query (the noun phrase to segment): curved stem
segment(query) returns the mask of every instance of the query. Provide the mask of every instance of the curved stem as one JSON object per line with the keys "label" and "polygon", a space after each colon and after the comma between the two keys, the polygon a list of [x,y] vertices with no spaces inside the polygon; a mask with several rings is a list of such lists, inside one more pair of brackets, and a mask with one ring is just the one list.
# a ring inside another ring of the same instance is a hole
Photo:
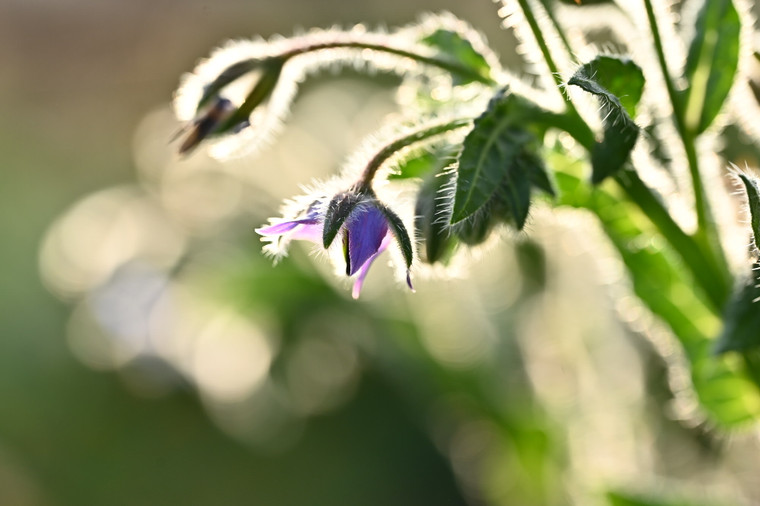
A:
{"label": "curved stem", "polygon": [[448,72],[463,75],[475,81],[491,86],[498,85],[496,81],[491,78],[455,62],[421,54],[405,49],[390,46],[375,42],[364,41],[359,38],[352,40],[337,40],[311,43],[294,48],[280,55],[286,60],[299,55],[322,50],[339,48],[352,49],[366,49],[395,55],[411,59],[420,63],[440,68]]}
{"label": "curved stem", "polygon": [[382,147],[372,158],[365,167],[357,183],[357,186],[364,189],[370,188],[372,180],[379,169],[389,158],[402,149],[416,143],[472,124],[472,118],[457,118],[450,121],[429,126],[412,132],[396,139]]}

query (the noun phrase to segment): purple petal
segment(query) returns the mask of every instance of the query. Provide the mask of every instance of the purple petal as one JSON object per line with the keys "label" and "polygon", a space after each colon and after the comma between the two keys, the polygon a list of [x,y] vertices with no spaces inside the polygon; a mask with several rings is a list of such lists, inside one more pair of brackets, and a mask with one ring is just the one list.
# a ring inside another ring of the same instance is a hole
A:
{"label": "purple petal", "polygon": [[[263,236],[282,235],[295,229],[300,228],[321,228],[319,225],[319,221],[315,219],[301,219],[299,220],[287,221],[259,228],[254,231]],[[297,239],[299,237],[293,237]]]}
{"label": "purple petal", "polygon": [[388,234],[387,220],[380,210],[374,207],[358,207],[350,216],[346,226],[349,240],[349,256],[350,264],[349,275],[353,275],[372,257],[378,253],[385,238]]}
{"label": "purple petal", "polygon": [[387,233],[376,252],[365,261],[358,270],[358,275],[354,283],[352,290],[352,296],[354,299],[358,299],[365,279],[370,268],[375,259],[389,246],[393,237],[391,233]]}

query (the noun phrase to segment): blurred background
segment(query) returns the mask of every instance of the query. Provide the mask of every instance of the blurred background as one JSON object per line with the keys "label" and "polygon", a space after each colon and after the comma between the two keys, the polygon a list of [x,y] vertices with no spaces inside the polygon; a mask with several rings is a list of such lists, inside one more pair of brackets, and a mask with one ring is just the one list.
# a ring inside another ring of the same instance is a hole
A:
{"label": "blurred background", "polygon": [[518,66],[512,36],[501,28],[492,3],[449,0],[383,1],[235,0],[199,1],[6,0],[0,4],[0,210],[0,505],[264,504],[268,505],[749,504],[760,500],[758,437],[752,434],[715,434],[696,414],[670,341],[626,293],[622,269],[601,242],[588,241],[596,226],[584,214],[536,209],[527,235],[499,241],[465,259],[460,277],[419,276],[414,295],[396,285],[384,264],[372,269],[360,302],[351,301],[348,283],[334,277],[330,266],[299,245],[274,268],[252,229],[276,214],[281,200],[300,192],[299,185],[335,172],[346,155],[394,109],[392,76],[325,75],[303,85],[284,135],[259,155],[221,164],[200,151],[180,161],[168,142],[179,127],[168,106],[180,76],[225,39],[291,33],[300,28],[338,24],[404,25],[426,12],[448,10],[482,30],[508,67]]}

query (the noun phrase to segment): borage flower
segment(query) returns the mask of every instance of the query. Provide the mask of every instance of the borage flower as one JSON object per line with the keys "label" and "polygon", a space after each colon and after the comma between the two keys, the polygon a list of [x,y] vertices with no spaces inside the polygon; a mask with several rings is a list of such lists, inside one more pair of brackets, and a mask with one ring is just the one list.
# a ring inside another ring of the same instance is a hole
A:
{"label": "borage flower", "polygon": [[327,250],[339,234],[342,238],[346,276],[356,276],[352,291],[353,299],[359,297],[364,281],[372,264],[379,255],[388,248],[395,237],[400,247],[406,266],[406,283],[413,291],[409,271],[413,256],[411,240],[401,219],[391,210],[377,199],[372,191],[368,189],[341,192],[324,205],[327,199],[317,199],[305,210],[292,219],[280,221],[255,230],[273,245],[268,251],[282,254],[291,240],[306,240],[320,244]]}

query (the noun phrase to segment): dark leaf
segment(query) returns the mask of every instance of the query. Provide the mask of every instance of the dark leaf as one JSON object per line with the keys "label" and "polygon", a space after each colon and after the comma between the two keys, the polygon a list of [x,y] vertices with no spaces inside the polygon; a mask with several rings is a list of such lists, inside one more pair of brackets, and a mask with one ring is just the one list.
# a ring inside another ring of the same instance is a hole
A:
{"label": "dark leaf", "polygon": [[415,208],[415,226],[417,233],[417,237],[424,241],[424,249],[419,254],[425,262],[432,264],[445,259],[452,250],[456,242],[453,238],[447,219],[447,211],[450,207],[448,194],[442,190],[450,180],[451,176],[448,172],[429,176],[422,184],[418,193]]}
{"label": "dark leaf", "polygon": [[728,351],[743,351],[760,347],[760,263],[755,262],[749,275],[742,281],[729,302],[724,313],[724,327],[716,346],[715,353],[722,353]]}
{"label": "dark leaf", "polygon": [[458,240],[467,245],[474,246],[482,243],[487,239],[497,220],[493,219],[490,212],[481,212],[467,219],[452,226],[452,231]]}
{"label": "dark leaf", "polygon": [[731,0],[704,0],[696,20],[695,34],[690,44],[684,75],[689,87],[684,91],[684,120],[688,129],[698,135],[708,128],[719,112],[732,86],[738,66],[741,24],[739,15]]}
{"label": "dark leaf", "polygon": [[[634,112],[642,91],[644,79],[640,68],[630,61],[606,56],[600,56],[580,68],[567,83],[571,85],[575,85],[596,96],[600,102],[604,128],[603,140],[594,144],[591,154],[592,168],[592,182],[597,183],[618,172],[626,162],[637,140],[639,130],[628,112]],[[619,97],[623,97],[625,106]]]}
{"label": "dark leaf", "polygon": [[745,187],[748,201],[748,205],[751,217],[751,224],[755,248],[760,249],[760,186],[758,179],[739,172],[738,174]]}
{"label": "dark leaf", "polygon": [[[526,169],[523,165],[522,160],[518,159],[515,163],[515,169],[508,172],[499,187],[495,195],[495,217],[503,218],[506,221],[512,221],[517,229],[521,230],[526,222],[530,206],[530,193],[531,183]],[[503,209],[506,213],[498,213],[499,209]]]}
{"label": "dark leaf", "polygon": [[[487,203],[501,187],[507,175],[511,178],[507,184],[511,191],[501,195],[504,198],[524,201],[530,197],[530,185],[519,184],[515,178],[527,177],[518,165],[518,161],[526,150],[535,149],[536,137],[524,126],[529,122],[530,108],[526,106],[526,100],[502,90],[491,100],[487,109],[474,123],[473,128],[464,140],[463,147],[459,162],[451,223],[455,224],[471,217]],[[527,194],[513,193],[518,189],[527,190]]]}
{"label": "dark leaf", "polygon": [[531,184],[535,187],[551,196],[556,197],[556,192],[555,185],[545,164],[539,156],[525,152],[522,158],[521,163]]}

